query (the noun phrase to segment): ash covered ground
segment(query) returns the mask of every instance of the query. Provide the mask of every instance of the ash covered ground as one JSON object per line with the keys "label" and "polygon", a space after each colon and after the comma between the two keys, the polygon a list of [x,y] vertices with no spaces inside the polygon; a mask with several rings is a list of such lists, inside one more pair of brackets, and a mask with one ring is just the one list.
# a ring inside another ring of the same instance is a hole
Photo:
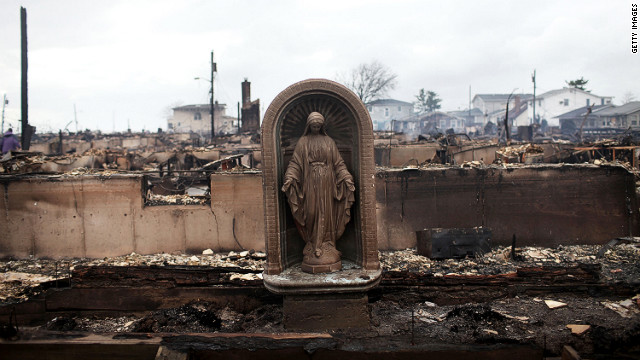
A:
{"label": "ash covered ground", "polygon": [[[640,297],[627,293],[623,295],[577,294],[557,291],[536,295],[509,296],[484,302],[469,298],[467,302],[456,304],[437,304],[418,296],[392,296],[370,297],[371,328],[346,333],[334,332],[333,336],[356,336],[364,338],[386,337],[400,339],[409,343],[493,344],[497,343],[534,344],[552,354],[560,354],[563,345],[570,345],[583,354],[620,354],[640,356]],[[562,246],[555,249],[530,247],[517,249],[515,260],[511,257],[511,248],[497,247],[492,252],[474,258],[441,260],[435,261],[416,254],[415,249],[379,252],[383,271],[446,278],[452,276],[488,276],[514,273],[521,267],[574,267],[579,264],[598,265],[597,282],[634,290],[640,287],[640,247],[633,243],[617,245],[606,252],[602,258],[596,257],[601,246]],[[243,313],[229,307],[221,308],[209,302],[197,300],[176,308],[158,310],[141,314],[129,314],[117,317],[61,315],[42,326],[39,330],[105,333],[279,333],[287,331],[282,324],[282,304],[267,304]],[[0,302],[5,305],[25,301],[61,281],[67,281],[76,266],[146,266],[199,265],[246,269],[254,272],[234,275],[240,280],[255,281],[260,279],[265,257],[260,251],[222,254],[196,255],[140,255],[136,254],[96,260],[81,259],[59,260],[6,260],[1,262]]]}

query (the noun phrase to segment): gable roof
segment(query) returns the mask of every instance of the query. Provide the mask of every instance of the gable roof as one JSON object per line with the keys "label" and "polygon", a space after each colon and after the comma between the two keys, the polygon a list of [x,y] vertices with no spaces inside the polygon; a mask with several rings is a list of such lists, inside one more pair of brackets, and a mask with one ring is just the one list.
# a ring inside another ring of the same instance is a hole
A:
{"label": "gable roof", "polygon": [[373,105],[373,106],[377,105],[382,106],[386,105],[399,106],[413,106],[413,103],[406,102],[393,99],[377,99],[379,100],[374,100],[367,103],[366,105]]}
{"label": "gable roof", "polygon": [[464,110],[448,111],[447,113],[452,116],[461,117],[468,117],[469,115],[474,116],[482,116],[484,115],[482,111],[478,108],[473,108],[470,110]]}
{"label": "gable roof", "polygon": [[640,111],[640,101],[634,101],[620,106],[614,107],[609,108],[604,110],[599,113],[600,116],[611,116],[626,115],[634,113]]}
{"label": "gable roof", "polygon": [[474,102],[477,97],[481,99],[485,102],[506,102],[510,95],[513,100],[517,95],[523,100],[529,100],[533,98],[533,94],[476,94],[473,99]]}
{"label": "gable roof", "polygon": [[[589,107],[585,106],[580,108],[567,112],[557,116],[557,118],[561,120],[568,119],[583,118],[587,113]],[[613,106],[609,104],[610,105],[594,105],[592,109],[592,113],[588,116],[595,116],[597,112],[599,114],[606,109],[607,109]]]}
{"label": "gable roof", "polygon": [[547,97],[549,97],[569,91],[573,91],[580,92],[584,94],[592,95],[592,96],[600,98],[612,98],[609,96],[601,96],[590,93],[592,92],[582,90],[577,88],[568,87],[564,87],[561,89],[557,89],[548,91],[542,94],[536,96],[536,99],[543,99]]}
{"label": "gable roof", "polygon": [[[210,109],[210,104],[193,104],[189,105],[185,105],[172,108],[172,110],[176,111],[209,111]],[[226,104],[215,103],[215,108],[217,109],[226,108]]]}

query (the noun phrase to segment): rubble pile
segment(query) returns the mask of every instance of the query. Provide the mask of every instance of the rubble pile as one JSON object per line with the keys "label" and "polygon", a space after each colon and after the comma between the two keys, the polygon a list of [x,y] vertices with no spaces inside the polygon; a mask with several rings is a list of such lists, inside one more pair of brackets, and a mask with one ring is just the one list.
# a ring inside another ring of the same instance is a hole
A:
{"label": "rubble pile", "polygon": [[[601,247],[588,245],[562,246],[555,249],[530,247],[517,248],[513,258],[510,247],[495,247],[491,252],[474,258],[434,260],[417,254],[415,249],[408,249],[397,251],[380,251],[380,260],[384,272],[404,272],[428,274],[437,277],[455,275],[476,276],[514,273],[519,267],[536,266],[573,266],[577,264],[601,264],[600,280],[610,282],[638,283],[640,278],[640,267],[637,262],[640,257],[640,247],[634,243],[620,244],[606,251],[602,258],[597,258],[597,254]],[[37,285],[57,279],[68,279],[75,268],[79,266],[115,266],[119,267],[140,266],[203,266],[237,268],[258,272],[263,270],[267,254],[253,250],[224,253],[216,253],[207,248],[201,255],[179,254],[164,254],[142,255],[134,253],[123,256],[99,259],[75,259],[55,260],[43,259],[9,260],[0,261],[0,269],[4,280],[0,284],[0,303],[13,303],[23,301],[43,290]],[[240,280],[257,280],[259,274],[252,274],[239,274],[235,277]],[[31,274],[26,277],[19,274]],[[250,277],[245,279],[241,276]]]}
{"label": "rubble pile", "polygon": [[[551,354],[560,354],[564,345],[570,344],[581,353],[610,353],[614,351],[639,352],[636,339],[640,336],[640,296],[603,296],[557,291],[541,292],[537,291],[485,301],[466,299],[457,304],[439,303],[437,292],[426,292],[416,297],[409,288],[395,296],[391,293],[370,302],[371,326],[363,331],[343,334],[383,339],[400,338],[414,343],[487,344],[506,343],[533,344]],[[458,277],[488,279],[494,275],[507,276],[524,268],[571,268],[578,264],[593,264],[600,274],[592,279],[606,286],[620,284],[629,289],[637,289],[640,281],[640,245],[634,241],[609,247],[593,246],[562,246],[555,248],[524,247],[520,248],[496,247],[490,252],[474,258],[434,260],[418,255],[415,249],[379,252],[384,274],[403,274],[408,277],[417,274],[435,279],[454,279]],[[181,306],[151,311],[141,315],[110,316],[61,314],[41,327],[50,331],[80,331],[98,333],[115,333],[130,336],[139,333],[287,333],[282,323],[282,304],[267,303],[242,309],[200,300],[195,300]],[[218,254],[207,248],[200,254],[165,254],[143,255],[134,253],[113,258],[52,260],[38,259],[1,261],[0,304],[22,302],[53,286],[53,282],[69,279],[76,267],[150,267],[191,266],[195,267],[230,268],[232,278],[241,284],[259,286],[267,254],[251,250]],[[340,337],[342,333],[338,331],[331,336]],[[464,294],[472,294],[470,286]]]}
{"label": "rubble pile", "polygon": [[[408,249],[396,251],[380,251],[381,264],[386,271],[404,271],[429,273],[437,277],[451,274],[468,275],[491,275],[512,272],[520,266],[543,266],[547,265],[564,266],[579,264],[590,264],[601,263],[605,269],[628,266],[632,266],[640,256],[640,247],[636,244],[622,244],[607,251],[603,259],[597,259],[597,254],[601,247],[589,245],[561,246],[555,249],[531,247],[516,248],[513,258],[511,247],[494,247],[491,252],[474,258],[458,259],[434,260],[417,254],[415,249]],[[625,275],[615,271],[603,275],[613,279],[618,279]],[[636,269],[635,274],[640,277],[640,269]]]}
{"label": "rubble pile", "polygon": [[41,165],[47,161],[46,157],[41,154],[33,153],[15,153],[9,152],[0,158],[0,174],[14,174],[38,172]]}
{"label": "rubble pile", "polygon": [[540,163],[544,162],[544,149],[538,145],[530,143],[528,143],[518,146],[507,146],[496,151],[496,161],[504,163]]}
{"label": "rubble pile", "polygon": [[147,196],[146,203],[148,205],[164,205],[168,204],[175,205],[203,205],[207,203],[207,199],[203,197],[196,197],[188,195],[162,195],[149,193]]}

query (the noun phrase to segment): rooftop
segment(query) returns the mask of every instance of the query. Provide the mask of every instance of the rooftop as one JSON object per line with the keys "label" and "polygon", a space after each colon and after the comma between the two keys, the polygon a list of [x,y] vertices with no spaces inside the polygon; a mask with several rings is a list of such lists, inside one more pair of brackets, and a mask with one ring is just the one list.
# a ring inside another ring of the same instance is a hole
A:
{"label": "rooftop", "polygon": [[411,103],[393,99],[377,99],[379,100],[374,100],[366,104],[367,105],[397,105],[402,106],[400,105],[409,106],[413,106],[413,104]]}
{"label": "rooftop", "polygon": [[604,116],[611,116],[626,115],[634,113],[640,111],[640,101],[633,101],[635,102],[630,102],[621,106],[610,107],[599,112],[599,115]]}

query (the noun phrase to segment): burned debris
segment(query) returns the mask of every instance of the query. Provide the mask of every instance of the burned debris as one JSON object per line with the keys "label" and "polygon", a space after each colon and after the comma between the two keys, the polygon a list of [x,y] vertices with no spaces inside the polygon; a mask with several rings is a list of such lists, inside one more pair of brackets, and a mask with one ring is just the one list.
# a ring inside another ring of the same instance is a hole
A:
{"label": "burned debris", "polygon": [[[379,285],[365,291],[366,298],[347,297],[346,305],[363,305],[367,327],[328,330],[316,335],[304,334],[287,323],[292,300],[266,291],[267,250],[264,246],[262,207],[261,176],[263,154],[256,134],[219,137],[214,147],[189,134],[123,134],[119,136],[85,133],[40,138],[28,152],[14,152],[0,159],[6,224],[25,223],[46,228],[48,239],[73,239],[74,247],[48,247],[32,232],[32,244],[13,242],[0,249],[8,255],[0,263],[0,322],[3,326],[0,346],[20,354],[11,344],[33,344],[58,339],[99,338],[106,343],[135,341],[157,351],[160,347],[201,359],[212,351],[240,354],[247,346],[261,351],[343,352],[349,354],[381,354],[391,348],[423,354],[449,351],[452,356],[499,354],[498,358],[560,356],[566,350],[592,357],[638,356],[640,278],[636,189],[638,169],[638,142],[630,134],[609,140],[571,143],[557,134],[540,136],[538,128],[520,129],[518,137],[532,140],[507,143],[460,133],[426,134],[417,142],[408,142],[397,132],[378,133],[371,143],[376,166],[370,170],[375,196],[368,202],[377,218],[378,251],[360,252],[360,248],[340,249],[356,260],[367,255],[380,261]],[[86,232],[93,225],[117,217],[127,225],[110,228],[121,243],[117,254],[108,253],[104,238]],[[83,208],[85,199],[125,177],[128,188],[107,201],[109,206]],[[47,181],[64,187],[69,199],[48,197],[42,189],[28,193],[31,185]],[[65,226],[47,225],[40,219],[56,212],[56,202],[64,203],[71,210],[55,219]],[[282,244],[284,265],[293,265],[300,250],[290,243]],[[608,187],[608,197],[587,196]],[[308,298],[319,303],[327,299],[315,294]],[[284,231],[289,236],[297,230],[293,225]],[[256,109],[254,102],[247,102],[246,110]],[[358,268],[349,258],[346,267]],[[363,273],[359,282],[371,280]],[[362,205],[353,214],[364,213]]]}
{"label": "burned debris", "polygon": [[[369,329],[352,332],[333,332],[333,339],[343,346],[354,341],[361,343],[350,351],[362,351],[369,346],[367,339],[383,337],[385,343],[406,342],[406,346],[423,346],[429,342],[474,345],[507,344],[533,345],[548,355],[561,353],[564,346],[569,345],[582,354],[634,353],[640,310],[638,298],[640,271],[637,265],[640,249],[636,243],[624,243],[606,250],[602,258],[597,258],[598,246],[564,246],[556,249],[527,247],[517,249],[521,261],[510,260],[510,247],[496,247],[486,254],[459,259],[434,260],[417,254],[415,249],[380,252],[384,275],[381,286],[370,293],[371,325]],[[134,338],[139,334],[148,339],[168,333],[180,334],[203,333],[217,334],[234,333],[254,334],[292,332],[282,325],[282,304],[275,296],[265,294],[259,276],[264,266],[264,253],[248,251],[202,255],[131,255],[97,260],[21,260],[5,261],[1,264],[6,277],[2,294],[4,304],[12,304],[18,309],[39,299],[47,299],[53,312],[18,316],[20,336],[34,338],[51,336],[55,333],[73,333],[80,337],[90,333],[107,334],[114,338]],[[166,287],[175,294],[181,288],[185,297],[184,304],[143,311],[139,306],[133,315],[131,305],[104,307],[108,302],[64,302],[64,296],[74,296],[73,291],[100,292],[104,287],[125,290],[131,297],[142,290],[154,302],[152,289]],[[229,287],[227,301],[187,300],[189,290],[236,283],[236,293]],[[53,310],[65,303],[74,308]],[[23,285],[22,289],[5,287],[8,284]],[[8,318],[8,306],[4,306],[2,316]],[[219,276],[210,276],[219,268]]]}

